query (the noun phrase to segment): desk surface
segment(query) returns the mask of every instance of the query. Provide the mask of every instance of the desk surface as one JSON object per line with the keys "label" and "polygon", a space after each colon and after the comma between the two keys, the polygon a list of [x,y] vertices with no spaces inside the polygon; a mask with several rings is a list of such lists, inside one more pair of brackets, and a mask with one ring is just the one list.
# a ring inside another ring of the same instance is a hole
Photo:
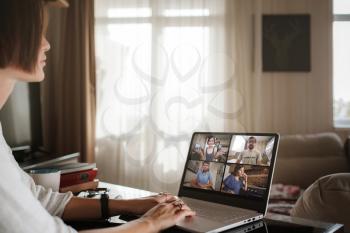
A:
{"label": "desk surface", "polygon": [[133,188],[125,186],[112,184],[103,182],[99,182],[98,188],[108,188],[109,190],[109,194],[110,198],[117,198],[128,199],[139,198],[148,196],[156,194],[156,193],[144,190]]}
{"label": "desk surface", "polygon": [[[267,214],[265,220],[260,223],[255,223],[227,231],[228,232],[267,232],[271,233],[278,232],[286,232],[291,229],[294,232],[307,232],[322,233],[343,232],[343,225],[310,220],[308,219],[296,218],[288,216],[283,215],[271,214]],[[156,194],[155,193],[139,189],[118,185],[100,182],[99,187],[104,188],[110,189],[110,197],[115,198],[130,199],[143,197]],[[112,221],[117,223],[121,223],[119,216],[112,219]],[[184,232],[177,229],[173,229],[173,228],[166,232]]]}

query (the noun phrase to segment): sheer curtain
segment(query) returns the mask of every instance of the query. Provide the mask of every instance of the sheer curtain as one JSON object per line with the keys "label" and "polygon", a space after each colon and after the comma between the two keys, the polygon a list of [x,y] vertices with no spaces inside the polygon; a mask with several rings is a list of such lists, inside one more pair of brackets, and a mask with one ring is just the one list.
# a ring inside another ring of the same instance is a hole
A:
{"label": "sheer curtain", "polygon": [[[320,51],[327,52],[328,47],[316,41],[329,33],[324,23],[328,16],[328,2],[323,2],[318,9],[313,7],[312,0],[293,1],[283,0],[268,0],[264,1],[248,0],[147,0],[130,0],[126,1],[100,0],[95,2],[95,26],[97,71],[96,160],[101,172],[101,179],[108,181],[155,191],[164,191],[177,192],[181,178],[192,132],[197,131],[274,131],[282,133],[301,133],[328,130],[331,126],[331,104],[325,109],[323,103],[331,101],[328,83],[328,67],[322,57],[317,55]],[[261,14],[266,13],[297,13],[310,12],[314,18],[313,28],[317,28],[313,43],[313,72],[299,74],[283,73],[261,73]],[[325,95],[321,97],[317,94],[321,89]]]}
{"label": "sheer curtain", "polygon": [[234,87],[234,60],[228,51],[226,5],[225,1],[196,0],[192,1],[113,1],[104,0],[95,2],[97,70],[97,103],[96,160],[101,171],[101,179],[156,191],[164,190],[176,193],[181,177],[192,132],[197,130],[206,131],[243,130],[242,126],[237,119],[243,101],[239,92]]}

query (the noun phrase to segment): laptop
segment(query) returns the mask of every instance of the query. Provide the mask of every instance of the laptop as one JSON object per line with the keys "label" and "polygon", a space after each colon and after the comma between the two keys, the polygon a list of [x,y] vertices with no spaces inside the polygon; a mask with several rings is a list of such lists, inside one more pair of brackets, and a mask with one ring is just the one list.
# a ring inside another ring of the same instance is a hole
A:
{"label": "laptop", "polygon": [[271,184],[279,141],[279,135],[274,133],[233,133],[211,132],[195,132],[192,136],[191,142],[182,178],[178,195],[187,205],[197,213],[193,218],[186,218],[178,223],[176,227],[192,232],[220,232],[249,223],[257,221],[263,218],[266,212]]}

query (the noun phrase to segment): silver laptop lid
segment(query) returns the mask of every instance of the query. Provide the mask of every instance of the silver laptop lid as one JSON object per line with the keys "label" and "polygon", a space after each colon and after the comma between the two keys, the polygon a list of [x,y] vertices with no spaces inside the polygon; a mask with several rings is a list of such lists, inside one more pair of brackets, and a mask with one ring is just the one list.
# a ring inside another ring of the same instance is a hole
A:
{"label": "silver laptop lid", "polygon": [[178,195],[218,203],[254,210],[265,215],[267,206],[270,189],[279,141],[279,135],[275,133],[233,133],[211,132],[195,132],[192,137],[188,154]]}

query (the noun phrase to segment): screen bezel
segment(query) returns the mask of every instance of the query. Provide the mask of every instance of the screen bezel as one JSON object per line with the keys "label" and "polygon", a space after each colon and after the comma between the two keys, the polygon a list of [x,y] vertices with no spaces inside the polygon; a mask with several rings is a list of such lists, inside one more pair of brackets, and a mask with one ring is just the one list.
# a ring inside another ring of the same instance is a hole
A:
{"label": "screen bezel", "polygon": [[[233,206],[247,209],[254,210],[265,215],[270,191],[276,158],[278,149],[280,135],[277,133],[247,133],[225,132],[194,132],[192,136],[182,177],[178,194],[179,197],[185,197],[194,198],[206,201],[218,203]],[[243,136],[270,136],[275,138],[269,170],[267,190],[262,198],[235,195],[214,191],[204,190],[196,188],[187,187],[183,186],[184,181],[186,173],[186,169],[190,158],[191,147],[196,134],[226,135],[230,135],[234,136],[238,135]]]}

